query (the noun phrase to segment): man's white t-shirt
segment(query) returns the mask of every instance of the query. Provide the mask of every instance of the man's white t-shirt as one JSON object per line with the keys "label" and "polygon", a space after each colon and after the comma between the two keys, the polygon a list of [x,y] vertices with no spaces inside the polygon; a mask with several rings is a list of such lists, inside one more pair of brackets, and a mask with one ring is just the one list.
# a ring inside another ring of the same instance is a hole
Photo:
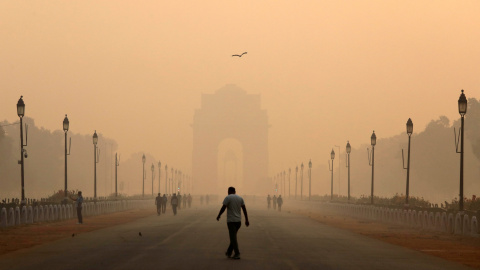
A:
{"label": "man's white t-shirt", "polygon": [[226,196],[223,202],[223,203],[227,208],[227,222],[241,222],[241,206],[245,206],[243,198],[235,194],[231,194],[227,196]]}

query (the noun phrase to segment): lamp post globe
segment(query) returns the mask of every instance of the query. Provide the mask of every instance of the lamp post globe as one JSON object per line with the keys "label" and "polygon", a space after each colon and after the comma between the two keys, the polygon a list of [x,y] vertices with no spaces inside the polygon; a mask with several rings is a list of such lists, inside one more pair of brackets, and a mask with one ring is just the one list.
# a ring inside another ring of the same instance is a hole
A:
{"label": "lamp post globe", "polygon": [[67,116],[67,114],[66,114],[64,119],[63,122],[63,128],[64,132],[67,132],[69,129],[69,120]]}
{"label": "lamp post globe", "polygon": [[[464,116],[466,114],[467,110],[467,100],[463,90],[460,91],[462,92],[459,98],[458,103],[459,114],[462,116]],[[20,103],[20,100],[19,101]]]}
{"label": "lamp post globe", "polygon": [[23,100],[23,96],[21,96],[17,103],[17,114],[21,119],[24,115],[25,111],[25,105]]}
{"label": "lamp post globe", "polygon": [[406,124],[407,133],[410,137],[413,132],[413,123],[411,119],[412,118],[409,118]]}
{"label": "lamp post globe", "polygon": [[96,145],[97,145],[98,141],[98,136],[96,132],[96,129],[95,131],[92,138],[93,140],[93,144]]}
{"label": "lamp post globe", "polygon": [[376,136],[374,130],[371,136],[371,145],[374,146],[376,145]]}
{"label": "lamp post globe", "polygon": [[142,158],[142,162],[145,163],[146,159],[145,155],[143,154]]}
{"label": "lamp post globe", "polygon": [[331,154],[331,158],[333,161],[335,157],[335,153],[333,149],[332,149]]}
{"label": "lamp post globe", "polygon": [[349,141],[347,141],[346,150],[347,154],[350,154],[351,152],[351,144],[350,146]]}

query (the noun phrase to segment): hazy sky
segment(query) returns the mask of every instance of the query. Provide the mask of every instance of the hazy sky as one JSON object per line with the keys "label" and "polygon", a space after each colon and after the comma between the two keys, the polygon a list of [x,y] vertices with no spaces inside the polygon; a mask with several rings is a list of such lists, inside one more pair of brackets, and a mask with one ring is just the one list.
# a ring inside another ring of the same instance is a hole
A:
{"label": "hazy sky", "polygon": [[[405,123],[411,116],[415,131],[423,130],[429,121],[443,114],[451,119],[458,118],[457,101],[462,87],[468,97],[480,97],[480,1],[281,1],[277,0],[223,1],[17,1],[0,1],[0,120],[17,121],[15,102],[24,94],[27,115],[35,119],[37,125],[50,129],[61,129],[64,114],[68,113],[72,133],[93,134],[94,130],[116,140],[123,155],[141,151],[149,152],[162,161],[190,170],[192,142],[191,125],[195,109],[200,107],[201,93],[212,93],[226,84],[234,83],[251,94],[261,94],[263,108],[268,111],[270,123],[270,173],[302,161],[327,162],[333,144],[341,145],[343,150],[348,139],[353,147],[368,143],[372,130],[376,131],[378,138],[391,136],[405,131]],[[249,51],[243,58],[232,58],[230,54]]]}

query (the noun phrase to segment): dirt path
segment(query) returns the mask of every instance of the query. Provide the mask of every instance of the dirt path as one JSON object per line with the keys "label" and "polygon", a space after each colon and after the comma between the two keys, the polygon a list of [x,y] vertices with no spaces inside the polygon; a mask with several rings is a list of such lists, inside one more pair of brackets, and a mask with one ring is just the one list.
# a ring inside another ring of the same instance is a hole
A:
{"label": "dirt path", "polygon": [[480,269],[480,238],[468,237],[425,231],[416,230],[396,225],[375,222],[368,220],[363,220],[346,217],[336,216],[331,213],[325,212],[314,212],[307,210],[294,210],[290,212],[307,216],[323,224],[340,228],[390,243],[419,251],[425,253],[452,261],[458,262],[468,266]]}
{"label": "dirt path", "polygon": [[135,209],[137,210],[129,210],[105,215],[89,217],[84,217],[84,224],[80,225],[76,224],[77,220],[73,219],[57,222],[48,222],[11,227],[4,228],[0,229],[0,255],[14,251],[57,240],[62,238],[75,236],[75,235],[100,229],[107,227],[130,222],[137,219],[156,214],[156,211],[152,209],[146,210]]}

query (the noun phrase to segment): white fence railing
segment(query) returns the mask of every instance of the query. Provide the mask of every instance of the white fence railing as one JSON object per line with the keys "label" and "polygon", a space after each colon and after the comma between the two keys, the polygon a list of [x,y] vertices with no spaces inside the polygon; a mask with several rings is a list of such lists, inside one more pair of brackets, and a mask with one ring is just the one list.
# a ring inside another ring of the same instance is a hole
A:
{"label": "white fence railing", "polygon": [[329,203],[322,205],[327,209],[332,210],[343,215],[359,218],[373,220],[386,223],[401,225],[412,228],[456,234],[478,237],[479,233],[478,219],[476,215],[469,216],[468,214],[457,214],[442,212],[425,210],[425,211],[408,210],[394,209],[376,206],[358,205]]}
{"label": "white fence railing", "polygon": [[[71,219],[77,218],[77,214],[75,206],[72,204],[63,204],[61,205],[42,205],[33,207],[29,206],[5,208],[0,209],[0,227],[6,227],[43,222],[48,222]],[[151,200],[121,200],[117,201],[85,202],[82,208],[82,216],[93,216],[112,213],[132,209],[149,207],[153,204]]]}

